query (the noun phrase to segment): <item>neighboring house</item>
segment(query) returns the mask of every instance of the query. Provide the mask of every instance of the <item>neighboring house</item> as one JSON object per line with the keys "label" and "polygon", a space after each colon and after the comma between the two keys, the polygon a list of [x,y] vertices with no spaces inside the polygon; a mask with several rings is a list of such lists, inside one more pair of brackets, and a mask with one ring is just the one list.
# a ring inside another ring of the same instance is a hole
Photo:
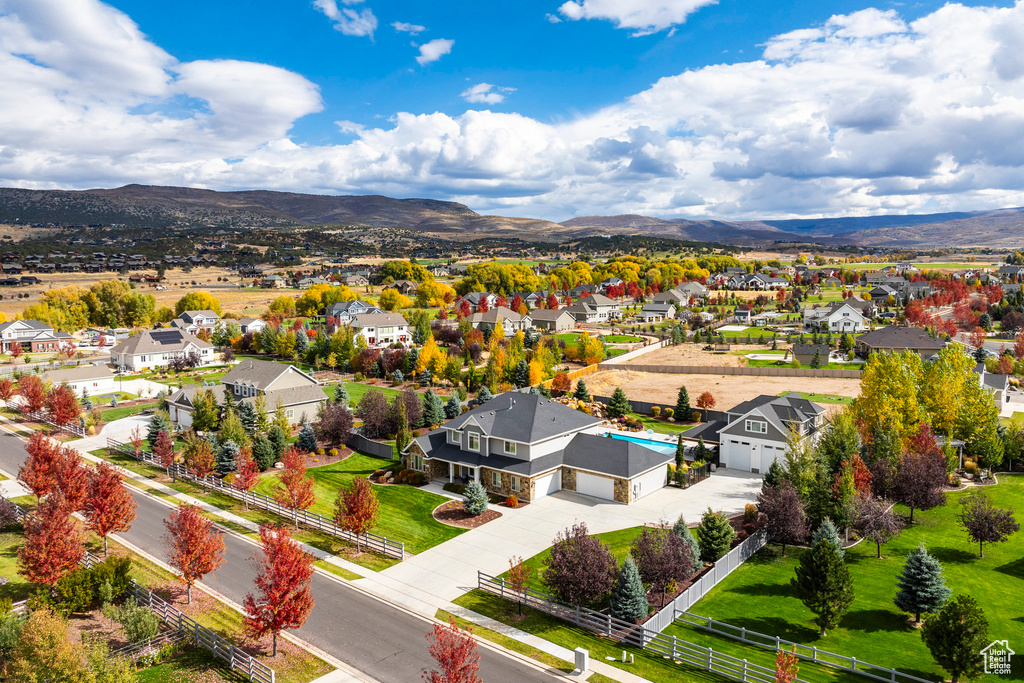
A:
{"label": "neighboring house", "polygon": [[284,277],[274,274],[262,278],[261,287],[266,288],[283,288],[287,286],[288,282]]}
{"label": "neighboring house", "polygon": [[325,308],[324,315],[327,317],[333,317],[338,325],[350,325],[356,315],[366,314],[383,313],[382,310],[366,302],[357,300],[351,301],[339,302]]}
{"label": "neighboring house", "polygon": [[462,301],[466,301],[471,308],[471,312],[475,312],[482,301],[486,301],[487,308],[494,308],[497,304],[498,297],[493,294],[485,292],[471,292],[462,297],[461,299],[455,302],[455,309],[458,310],[461,305]]}
{"label": "neighboring house", "polygon": [[251,402],[258,396],[262,396],[268,413],[280,406],[291,425],[297,424],[303,420],[311,422],[316,419],[319,408],[326,401],[327,396],[314,378],[293,366],[269,361],[244,359],[225,375],[218,386],[209,387],[193,384],[187,385],[169,396],[167,402],[172,421],[182,427],[191,427],[195,396],[202,388],[210,389],[219,403],[223,403],[225,395],[230,393],[236,402]]}
{"label": "neighboring house", "polygon": [[581,284],[569,290],[569,296],[575,300],[579,298],[588,296],[597,293],[598,289],[597,285],[587,284]]}
{"label": "neighboring house", "polygon": [[[516,292],[510,301],[517,295],[521,298],[526,305],[531,311],[541,305],[541,303],[546,302],[547,296],[545,292],[539,291],[533,292]],[[557,294],[555,299],[558,299]]]}
{"label": "neighboring house", "polygon": [[869,329],[869,318],[864,308],[847,301],[838,301],[825,306],[808,307],[803,310],[803,321],[805,328],[814,331],[840,333],[858,333]]}
{"label": "neighboring house", "polygon": [[1009,395],[1007,390],[1009,385],[1009,377],[1006,375],[987,372],[985,363],[977,363],[974,371],[979,377],[979,381],[981,386],[988,389],[992,393],[997,409],[1001,411],[1006,403],[1009,402]]}
{"label": "neighboring house", "polygon": [[300,289],[308,289],[315,286],[324,284],[329,285],[334,283],[322,278],[309,276],[303,278],[298,281],[297,286]]}
{"label": "neighboring house", "polygon": [[637,317],[641,321],[645,323],[656,323],[675,316],[676,310],[675,306],[670,303],[653,303],[645,305]]}
{"label": "neighboring house", "polygon": [[23,350],[27,352],[50,352],[57,351],[61,342],[73,339],[69,334],[55,331],[50,325],[34,320],[16,320],[0,324],[0,349],[4,353],[9,353],[13,344],[20,344]]}
{"label": "neighboring house", "polygon": [[118,344],[111,349],[111,362],[117,367],[136,372],[156,367],[165,367],[176,357],[184,356],[194,351],[199,355],[201,365],[211,364],[214,359],[214,349],[212,345],[181,329],[144,330],[137,335]]}
{"label": "neighboring house", "polygon": [[368,348],[386,348],[396,343],[407,347],[411,344],[412,337],[406,320],[398,313],[381,313],[356,314],[350,326],[357,336],[363,336]]}
{"label": "neighboring house", "polygon": [[925,329],[914,327],[885,327],[864,334],[857,338],[855,344],[855,349],[858,355],[866,358],[871,352],[882,351],[894,352],[908,350],[916,352],[925,357],[936,353],[944,347],[943,343],[931,338]]}
{"label": "neighboring house", "polygon": [[245,317],[237,320],[237,324],[242,334],[253,333],[258,333],[265,329],[267,325],[266,321],[259,319]]}
{"label": "neighboring house", "polygon": [[392,289],[398,290],[400,294],[407,296],[414,296],[419,289],[420,283],[408,280],[397,280],[385,286],[384,285],[383,290]]}
{"label": "neighboring house", "polygon": [[523,315],[503,306],[499,306],[485,312],[471,314],[468,319],[474,329],[494,331],[500,319],[505,337],[510,337],[520,330],[524,331],[533,327],[531,314]]}
{"label": "neighboring house", "polygon": [[671,304],[678,307],[685,307],[689,301],[689,296],[677,289],[672,289],[667,291],[654,294],[651,301],[656,304]]}
{"label": "neighboring house", "polygon": [[75,367],[48,371],[42,374],[43,382],[49,382],[54,386],[65,384],[75,391],[80,397],[87,391],[90,396],[96,396],[116,391],[115,376],[111,368],[105,364],[84,364]]}
{"label": "neighboring house", "polygon": [[674,454],[656,452],[632,441],[604,436],[607,428],[597,419],[541,396],[509,392],[463,414],[439,428],[413,440],[405,452],[409,466],[437,482],[478,480],[488,492],[504,497],[515,495],[519,500],[534,501],[559,491],[572,491],[604,500],[631,503],[664,487],[667,482],[667,463],[673,460]]}
{"label": "neighboring house", "polygon": [[746,309],[736,308],[733,313],[734,322],[741,324],[750,324],[753,316],[753,309]]}
{"label": "neighboring house", "polygon": [[820,361],[823,367],[828,364],[830,349],[828,345],[824,344],[793,344],[793,355],[798,362],[804,366],[810,367],[816,353],[820,354]]}
{"label": "neighboring house", "polygon": [[699,299],[706,299],[708,295],[708,290],[706,286],[698,282],[688,282],[678,285],[675,289],[675,291],[679,291],[687,297],[695,297]]}
{"label": "neighboring house", "polygon": [[604,280],[597,285],[599,291],[606,294],[609,287],[625,286],[625,281],[620,278],[614,276]]}
{"label": "neighboring house", "polygon": [[577,323],[598,323],[621,318],[621,308],[616,302],[601,294],[592,294],[574,302],[574,303],[566,308],[574,318]]}
{"label": "neighboring house", "polygon": [[348,274],[341,277],[341,283],[349,287],[364,287],[370,285],[369,280],[366,276],[359,274]]}
{"label": "neighboring house", "polygon": [[684,440],[694,442],[698,436],[704,436],[705,444],[712,443],[717,435],[719,445],[719,466],[757,473],[765,473],[774,461],[783,463],[791,430],[802,438],[815,440],[824,420],[825,408],[796,394],[789,394],[781,397],[764,395],[742,403],[727,411],[727,419],[689,430],[682,435]]}
{"label": "neighboring house", "polygon": [[529,315],[535,328],[551,332],[559,332],[571,329],[575,326],[575,320],[569,311],[565,309],[556,309],[552,310],[539,308],[531,311]]}
{"label": "neighboring house", "polygon": [[181,314],[171,324],[192,334],[197,334],[199,330],[205,329],[212,331],[216,326],[220,320],[220,316],[212,310],[193,310],[191,311],[185,311]]}
{"label": "neighboring house", "polygon": [[901,297],[899,291],[889,285],[883,284],[877,286],[870,290],[869,295],[871,301],[884,305],[888,304],[891,299],[896,305],[900,305]]}
{"label": "neighboring house", "polygon": [[438,264],[430,267],[429,266],[428,271],[436,278],[445,278],[449,277],[450,273],[448,266]]}

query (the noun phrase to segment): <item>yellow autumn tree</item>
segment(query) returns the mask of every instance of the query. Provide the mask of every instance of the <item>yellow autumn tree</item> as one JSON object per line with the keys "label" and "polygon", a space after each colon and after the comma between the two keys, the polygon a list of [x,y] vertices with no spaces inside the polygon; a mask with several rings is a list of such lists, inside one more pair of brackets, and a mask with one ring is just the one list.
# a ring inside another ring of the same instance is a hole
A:
{"label": "yellow autumn tree", "polygon": [[420,351],[417,363],[416,372],[420,373],[427,369],[436,376],[443,373],[444,368],[447,361],[447,354],[438,347],[432,335],[428,335]]}
{"label": "yellow autumn tree", "polygon": [[544,378],[544,368],[542,364],[539,360],[535,359],[529,363],[529,382],[531,386],[539,384]]}
{"label": "yellow autumn tree", "polygon": [[919,387],[924,369],[921,356],[911,350],[898,353],[879,352],[871,353],[862,374],[860,394],[853,404],[854,415],[867,426],[869,435],[876,425],[889,423],[895,427],[905,442],[911,437],[925,414],[919,399]]}
{"label": "yellow autumn tree", "polygon": [[937,361],[924,365],[919,397],[934,432],[946,435],[952,435],[960,417],[965,392],[970,384],[978,384],[978,378],[973,371],[974,361],[966,353],[963,346],[958,344],[952,344],[939,351]]}

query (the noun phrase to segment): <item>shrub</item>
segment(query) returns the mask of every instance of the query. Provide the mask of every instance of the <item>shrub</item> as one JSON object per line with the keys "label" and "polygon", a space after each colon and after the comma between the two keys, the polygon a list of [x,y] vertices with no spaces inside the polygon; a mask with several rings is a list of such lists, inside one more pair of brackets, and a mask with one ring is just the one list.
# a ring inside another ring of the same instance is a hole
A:
{"label": "shrub", "polygon": [[704,514],[700,524],[697,528],[696,534],[700,548],[701,560],[707,563],[714,563],[728,552],[736,535],[725,515],[719,512],[713,512],[709,507]]}
{"label": "shrub", "polygon": [[339,453],[338,449],[336,448],[332,448],[329,452],[330,457],[337,457]]}
{"label": "shrub", "polygon": [[153,637],[159,632],[160,624],[159,618],[151,611],[147,607],[143,607],[136,604],[134,598],[129,598],[122,607],[111,606],[104,609],[104,615],[122,625],[126,638],[133,643],[138,643]]}
{"label": "shrub", "polygon": [[452,483],[449,483],[445,483],[442,488],[446,491],[460,495],[466,490],[464,485]]}
{"label": "shrub", "polygon": [[318,447],[316,451],[317,455],[320,456],[324,456],[325,454],[325,449],[322,447]]}
{"label": "shrub", "polygon": [[515,495],[509,495],[505,502],[506,506],[513,509],[518,508],[519,504],[518,500]]}
{"label": "shrub", "polygon": [[656,418],[660,416],[662,411],[662,407],[656,405],[651,407],[651,415]]}
{"label": "shrub", "polygon": [[466,487],[463,494],[463,507],[466,512],[473,516],[478,516],[487,510],[488,502],[487,494],[482,485],[475,481],[471,481]]}
{"label": "shrub", "polygon": [[702,417],[702,413],[699,411],[693,411],[691,414],[691,420],[694,422],[701,422]]}
{"label": "shrub", "polygon": [[70,613],[84,612],[90,607],[96,596],[92,573],[87,569],[82,568],[74,571],[59,580],[56,585],[59,603],[63,611]]}
{"label": "shrub", "polygon": [[757,505],[751,503],[745,504],[744,513],[744,522],[756,522],[758,513]]}
{"label": "shrub", "polygon": [[667,419],[672,419],[674,415],[674,409],[672,408],[666,408],[664,411],[664,417]]}

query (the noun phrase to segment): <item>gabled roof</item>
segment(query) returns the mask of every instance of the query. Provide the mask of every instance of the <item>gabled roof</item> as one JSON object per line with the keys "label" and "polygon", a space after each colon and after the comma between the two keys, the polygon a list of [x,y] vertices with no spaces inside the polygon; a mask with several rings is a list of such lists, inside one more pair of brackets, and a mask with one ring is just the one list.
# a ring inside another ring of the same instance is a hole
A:
{"label": "gabled roof", "polygon": [[470,323],[486,323],[497,324],[498,319],[507,320],[516,323],[527,317],[506,307],[499,306],[482,313],[474,313],[469,316]]}
{"label": "gabled roof", "polygon": [[576,434],[563,450],[563,464],[570,467],[598,472],[624,478],[631,478],[657,467],[662,467],[674,459],[674,454],[657,452],[632,441],[590,434]]}
{"label": "gabled roof", "polygon": [[864,334],[857,338],[857,343],[873,348],[894,349],[919,349],[940,350],[945,347],[943,343],[931,338],[925,329],[913,327],[885,327]]}
{"label": "gabled roof", "polygon": [[402,326],[408,324],[402,315],[395,313],[380,312],[382,313],[368,313],[358,314],[354,316],[353,327],[359,328],[366,327],[393,326]]}
{"label": "gabled roof", "polygon": [[530,311],[530,315],[531,319],[539,321],[554,321],[566,314],[571,316],[567,309],[563,308],[559,309],[542,309],[538,308]]}
{"label": "gabled roof", "polygon": [[52,370],[42,374],[43,378],[56,385],[66,382],[86,381],[96,379],[104,379],[114,376],[111,368],[105,364],[96,365],[90,364],[83,364],[76,367]]}
{"label": "gabled roof", "polygon": [[197,317],[220,319],[220,315],[211,310],[189,310],[183,312],[178,317],[183,320],[190,322],[194,322]]}
{"label": "gabled roof", "polygon": [[191,344],[199,348],[212,348],[211,344],[200,339],[183,330],[164,328],[153,330],[144,330],[137,335],[122,342],[111,349],[111,354],[125,354],[134,355],[148,353],[166,353],[182,351]]}
{"label": "gabled roof", "polygon": [[460,430],[470,422],[476,422],[487,436],[525,443],[532,443],[545,440],[558,435],[574,432],[598,424],[598,419],[541,396],[508,391],[465,413],[446,424],[445,429]]}
{"label": "gabled roof", "polygon": [[300,374],[309,379],[311,383],[316,384],[314,379],[294,366],[276,362],[252,359],[243,359],[228,372],[221,380],[224,384],[242,383],[264,391],[277,379],[288,372],[294,372]]}
{"label": "gabled roof", "polygon": [[0,324],[0,334],[12,327],[32,329],[42,331],[52,331],[52,327],[44,323],[34,320],[14,320]]}
{"label": "gabled roof", "polygon": [[777,425],[784,434],[786,429],[781,422],[803,422],[826,412],[822,406],[796,394],[788,394],[783,396],[762,395],[739,404],[727,411],[730,416],[741,416],[756,410],[772,421],[777,420]]}
{"label": "gabled roof", "polygon": [[618,306],[617,302],[599,293],[593,293],[585,297],[583,297],[576,303],[585,303],[594,306]]}

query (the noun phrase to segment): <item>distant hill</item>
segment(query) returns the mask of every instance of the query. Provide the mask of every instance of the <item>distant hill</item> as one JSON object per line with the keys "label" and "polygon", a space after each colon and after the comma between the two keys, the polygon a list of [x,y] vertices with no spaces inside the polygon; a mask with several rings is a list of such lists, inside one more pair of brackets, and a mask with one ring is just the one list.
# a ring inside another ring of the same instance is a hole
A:
{"label": "distant hill", "polygon": [[373,226],[405,229],[454,240],[484,237],[511,237],[558,242],[602,234],[640,234],[684,240],[709,241],[746,246],[767,246],[777,242],[812,242],[868,246],[931,247],[943,246],[1008,248],[1024,246],[1024,209],[1014,208],[975,212],[732,222],[708,219],[666,219],[634,214],[580,217],[558,223],[538,219],[480,215],[461,203],[420,198],[398,199],[377,195],[318,195],[260,190],[224,192],[193,188],[129,185],[120,188],[73,191],[0,188],[0,223],[119,224],[137,228],[200,227],[260,228],[317,225]]}

